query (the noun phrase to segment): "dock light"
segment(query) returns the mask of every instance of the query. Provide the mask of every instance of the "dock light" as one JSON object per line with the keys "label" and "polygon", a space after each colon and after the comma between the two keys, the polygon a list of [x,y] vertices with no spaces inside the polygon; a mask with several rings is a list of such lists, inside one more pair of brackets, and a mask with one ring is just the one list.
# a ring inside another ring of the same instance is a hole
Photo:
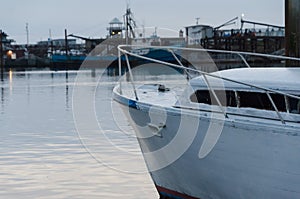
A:
{"label": "dock light", "polygon": [[243,20],[245,16],[245,14],[243,12],[241,15],[241,20]]}
{"label": "dock light", "polygon": [[8,52],[7,50],[7,55],[10,59],[11,58],[13,53],[10,49]]}
{"label": "dock light", "polygon": [[12,50],[8,50],[10,51],[7,51],[7,57],[13,60],[16,59],[16,52],[15,54]]}

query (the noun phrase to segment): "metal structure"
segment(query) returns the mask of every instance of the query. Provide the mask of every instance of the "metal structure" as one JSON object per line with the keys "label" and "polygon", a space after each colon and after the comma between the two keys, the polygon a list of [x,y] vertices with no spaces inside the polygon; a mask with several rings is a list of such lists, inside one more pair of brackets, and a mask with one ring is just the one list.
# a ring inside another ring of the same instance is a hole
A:
{"label": "metal structure", "polygon": [[130,8],[127,8],[126,11],[125,15],[122,17],[124,17],[125,31],[126,31],[125,34],[126,44],[130,43],[129,42],[129,38],[135,38],[135,35],[134,28],[136,28],[136,23],[134,19],[133,18],[133,13],[132,13]]}
{"label": "metal structure", "polygon": [[236,24],[236,22],[238,19],[238,17],[236,17],[232,19],[214,28],[214,30],[217,30],[223,27],[231,25]]}
{"label": "metal structure", "polygon": [[266,23],[256,22],[247,20],[241,19],[241,31],[243,28],[244,24],[250,24],[262,26],[265,26],[269,28],[271,27],[272,28],[284,29],[284,26],[280,26]]}

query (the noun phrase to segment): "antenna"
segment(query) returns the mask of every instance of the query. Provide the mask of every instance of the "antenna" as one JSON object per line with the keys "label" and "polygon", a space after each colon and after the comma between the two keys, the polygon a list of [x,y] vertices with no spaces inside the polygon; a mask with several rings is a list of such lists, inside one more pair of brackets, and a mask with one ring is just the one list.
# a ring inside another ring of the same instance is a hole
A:
{"label": "antenna", "polygon": [[49,31],[49,39],[52,40],[52,33],[50,28]]}
{"label": "antenna", "polygon": [[196,25],[200,24],[199,23],[200,17],[195,18],[196,20]]}
{"label": "antenna", "polygon": [[157,27],[155,27],[155,31],[153,35],[156,37],[157,37]]}
{"label": "antenna", "polygon": [[126,0],[126,9],[128,10],[130,7],[130,3],[131,5],[130,0]]}
{"label": "antenna", "polygon": [[29,32],[28,23],[26,23],[26,29],[27,43],[27,48],[29,45]]}
{"label": "antenna", "polygon": [[146,36],[145,33],[146,35],[145,26],[146,25],[142,25],[143,31],[143,38],[147,37]]}

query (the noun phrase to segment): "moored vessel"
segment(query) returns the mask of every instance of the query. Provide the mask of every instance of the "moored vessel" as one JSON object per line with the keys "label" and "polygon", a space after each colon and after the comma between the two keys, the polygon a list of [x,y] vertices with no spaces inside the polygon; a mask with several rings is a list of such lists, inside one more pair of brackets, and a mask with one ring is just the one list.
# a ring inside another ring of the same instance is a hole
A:
{"label": "moored vessel", "polygon": [[[148,169],[161,198],[182,198],[221,199],[228,198],[232,199],[249,198],[300,198],[300,157],[298,153],[300,149],[300,68],[251,68],[245,57],[259,54],[251,53],[231,52],[197,49],[190,49],[171,47],[159,47],[165,48],[173,54],[179,64],[169,63],[133,53],[127,46],[118,46],[120,53],[130,56],[147,59],[152,62],[146,66],[140,66],[145,70],[152,71],[155,66],[158,71],[163,71],[163,67],[169,67],[170,71],[179,71],[173,69],[182,69],[182,73],[176,75],[172,74],[173,79],[167,79],[165,73],[161,81],[155,73],[154,83],[150,81],[140,81],[135,75],[135,71],[127,60],[128,75],[113,89],[114,99],[120,104],[135,131]],[[191,66],[186,67],[180,62],[178,52],[193,51],[207,53],[205,64],[210,58],[208,52],[236,54],[249,67],[219,71],[208,73]],[[259,55],[265,58],[288,59],[281,56]],[[290,58],[291,62],[298,59]]]}

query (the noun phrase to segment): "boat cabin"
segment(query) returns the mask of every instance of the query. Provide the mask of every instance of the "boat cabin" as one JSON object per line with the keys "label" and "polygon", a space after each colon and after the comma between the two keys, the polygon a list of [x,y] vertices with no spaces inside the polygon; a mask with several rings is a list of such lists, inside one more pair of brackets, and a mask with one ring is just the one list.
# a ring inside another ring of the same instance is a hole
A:
{"label": "boat cabin", "polygon": [[[244,83],[246,84],[237,83],[233,81],[222,80],[212,77],[205,77],[201,76],[194,79],[190,82],[192,89],[189,96],[190,103],[194,103],[210,105],[220,105],[225,107],[238,108],[251,108],[265,110],[274,110],[274,104],[279,112],[285,112],[289,113],[300,114],[300,100],[291,96],[300,96],[300,70],[295,68],[244,68],[242,69],[236,69],[218,72],[216,75]],[[250,85],[256,85],[259,87],[254,87]]]}

